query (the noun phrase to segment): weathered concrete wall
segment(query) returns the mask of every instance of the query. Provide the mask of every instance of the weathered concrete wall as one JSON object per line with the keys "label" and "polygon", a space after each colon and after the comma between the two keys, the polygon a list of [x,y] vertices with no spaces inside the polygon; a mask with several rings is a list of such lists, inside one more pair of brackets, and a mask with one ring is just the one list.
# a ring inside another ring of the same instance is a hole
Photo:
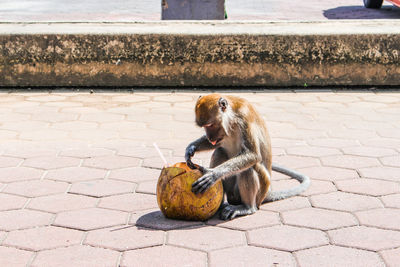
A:
{"label": "weathered concrete wall", "polygon": [[370,34],[277,34],[263,33],[249,34],[241,33],[209,34],[205,33],[195,34],[195,26],[192,33],[138,33],[134,32],[118,33],[66,33],[48,32],[0,34],[0,86],[232,86],[303,86],[304,84],[317,86],[338,85],[400,85],[400,33]]}

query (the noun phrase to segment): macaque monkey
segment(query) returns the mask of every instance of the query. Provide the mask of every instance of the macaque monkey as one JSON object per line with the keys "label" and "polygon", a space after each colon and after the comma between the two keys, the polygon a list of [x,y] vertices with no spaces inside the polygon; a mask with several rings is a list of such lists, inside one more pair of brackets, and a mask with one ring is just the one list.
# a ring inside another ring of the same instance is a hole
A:
{"label": "macaque monkey", "polygon": [[[310,181],[308,177],[294,171],[272,164],[272,159],[270,139],[266,126],[262,118],[250,103],[244,99],[233,96],[222,96],[218,94],[211,94],[199,98],[195,106],[196,124],[204,128],[206,134],[188,145],[185,154],[186,164],[193,169],[197,167],[190,160],[197,151],[214,150],[211,159],[210,168],[198,167],[204,174],[192,186],[192,192],[201,193],[205,191],[218,180],[222,179],[224,192],[228,203],[221,203],[220,212],[220,218],[225,220],[232,219],[238,216],[248,215],[257,211],[262,203],[283,199],[299,194],[308,188]],[[288,175],[301,183],[297,187],[287,190],[271,192],[270,187],[272,170]]]}

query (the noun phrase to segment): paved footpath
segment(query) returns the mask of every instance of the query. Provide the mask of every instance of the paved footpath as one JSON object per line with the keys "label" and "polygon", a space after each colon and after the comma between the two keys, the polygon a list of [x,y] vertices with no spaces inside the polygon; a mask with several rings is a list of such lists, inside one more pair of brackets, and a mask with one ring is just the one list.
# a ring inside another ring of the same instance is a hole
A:
{"label": "paved footpath", "polygon": [[[83,1],[73,0],[2,0],[0,7],[0,22],[48,22],[52,21],[63,22],[122,22],[145,21],[157,21],[161,19],[161,0],[135,0],[131,1],[121,0],[107,1],[109,0],[87,0]],[[253,20],[284,21],[292,20],[299,21],[331,20],[344,19],[400,19],[400,9],[385,1],[383,8],[377,10],[364,8],[363,4],[363,0],[326,0],[322,1],[312,0],[225,0],[228,16],[228,20]]]}
{"label": "paved footpath", "polygon": [[[80,91],[26,92],[3,92],[0,98],[0,266],[354,266],[398,266],[400,259],[400,93],[370,92],[252,92],[237,93],[252,102],[268,122],[272,138],[274,161],[298,170],[312,177],[312,187],[301,196],[263,205],[256,214],[225,222],[214,218],[204,223],[166,220],[158,209],[155,194],[156,183],[162,164],[151,144],[156,141],[171,164],[182,160],[186,145],[203,132],[194,125],[193,105],[198,96],[207,92],[92,92]],[[295,182],[276,174],[272,184],[275,190],[294,186]],[[196,155],[195,161],[207,165],[209,153]]]}

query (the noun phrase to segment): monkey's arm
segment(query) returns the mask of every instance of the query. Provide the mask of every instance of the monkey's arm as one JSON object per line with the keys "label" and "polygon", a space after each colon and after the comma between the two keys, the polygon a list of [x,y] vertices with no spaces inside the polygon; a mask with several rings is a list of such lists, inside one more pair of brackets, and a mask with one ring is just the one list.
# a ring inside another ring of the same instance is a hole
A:
{"label": "monkey's arm", "polygon": [[206,136],[206,134],[198,139],[189,144],[186,149],[185,155],[185,159],[188,166],[193,169],[196,169],[196,166],[192,163],[191,159],[197,151],[203,151],[210,150],[215,148],[208,140]]}
{"label": "monkey's arm", "polygon": [[195,193],[201,193],[205,191],[213,184],[219,179],[237,174],[255,165],[256,163],[261,161],[261,157],[255,153],[248,151],[243,152],[237,156],[230,159],[218,166],[214,168],[208,169],[204,168],[205,174],[192,184],[192,191]]}

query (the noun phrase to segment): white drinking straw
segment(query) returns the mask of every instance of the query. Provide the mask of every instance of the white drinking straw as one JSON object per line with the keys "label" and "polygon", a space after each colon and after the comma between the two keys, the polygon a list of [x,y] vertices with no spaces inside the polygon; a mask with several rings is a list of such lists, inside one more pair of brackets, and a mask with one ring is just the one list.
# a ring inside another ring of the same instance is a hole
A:
{"label": "white drinking straw", "polygon": [[165,164],[166,167],[170,166],[169,165],[167,161],[163,155],[161,151],[155,142],[154,141],[153,145],[157,151],[162,160]]}

